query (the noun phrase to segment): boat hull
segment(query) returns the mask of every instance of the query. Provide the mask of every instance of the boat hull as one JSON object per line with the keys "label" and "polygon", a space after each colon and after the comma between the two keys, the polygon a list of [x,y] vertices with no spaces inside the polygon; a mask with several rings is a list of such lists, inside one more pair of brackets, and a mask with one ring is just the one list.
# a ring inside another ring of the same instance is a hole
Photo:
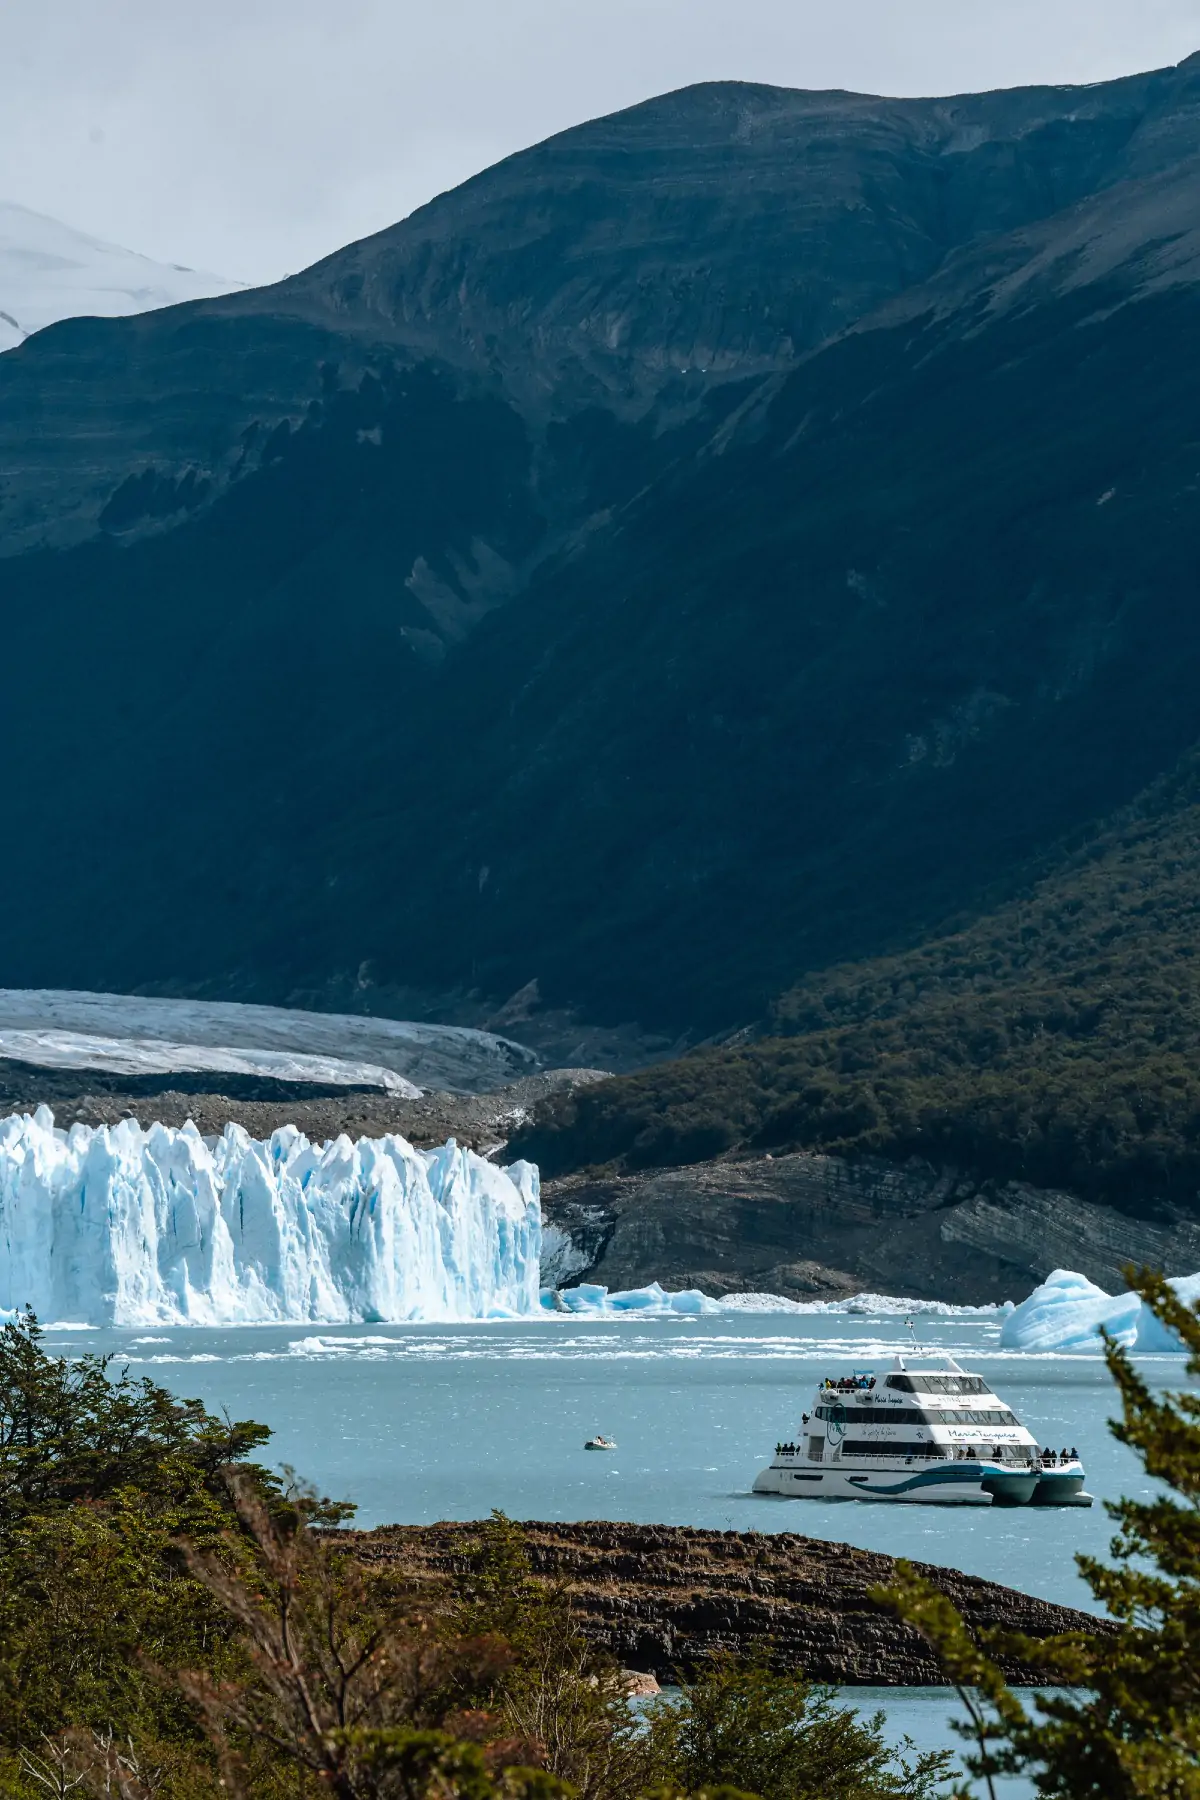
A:
{"label": "boat hull", "polygon": [[760,1471],[753,1485],[753,1493],[792,1499],[845,1500],[895,1504],[1022,1505],[1030,1502],[1039,1483],[1036,1473],[1018,1473],[995,1464],[948,1462],[925,1468],[897,1467],[889,1469],[845,1464],[814,1469],[772,1464]]}
{"label": "boat hull", "polygon": [[1094,1498],[1083,1490],[1085,1477],[1082,1470],[1060,1473],[1043,1470],[1031,1501],[1033,1506],[1091,1506]]}

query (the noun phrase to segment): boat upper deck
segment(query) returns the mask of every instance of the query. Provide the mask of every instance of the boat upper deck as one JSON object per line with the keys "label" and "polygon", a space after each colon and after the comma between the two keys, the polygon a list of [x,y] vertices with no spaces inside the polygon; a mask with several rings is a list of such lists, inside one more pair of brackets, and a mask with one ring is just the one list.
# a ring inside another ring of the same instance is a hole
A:
{"label": "boat upper deck", "polygon": [[881,1377],[867,1371],[825,1379],[817,1389],[811,1412],[803,1414],[801,1437],[808,1441],[778,1445],[776,1454],[790,1461],[863,1456],[933,1457],[960,1456],[969,1451],[983,1453],[996,1460],[1025,1459],[1037,1452],[1036,1441],[1009,1406],[994,1392],[983,1377],[961,1368],[953,1358],[928,1359],[897,1356],[891,1370]]}

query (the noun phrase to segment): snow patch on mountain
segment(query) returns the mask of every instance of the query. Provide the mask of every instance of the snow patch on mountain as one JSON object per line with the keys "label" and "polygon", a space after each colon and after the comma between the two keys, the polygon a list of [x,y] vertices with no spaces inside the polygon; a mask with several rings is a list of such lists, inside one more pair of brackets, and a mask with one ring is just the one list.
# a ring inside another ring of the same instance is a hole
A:
{"label": "snow patch on mountain", "polygon": [[0,201],[0,351],[11,349],[37,330],[65,318],[81,316],[117,317],[152,310],[186,301],[233,292],[244,285],[213,274],[176,265],[166,265],[91,236],[19,205]]}

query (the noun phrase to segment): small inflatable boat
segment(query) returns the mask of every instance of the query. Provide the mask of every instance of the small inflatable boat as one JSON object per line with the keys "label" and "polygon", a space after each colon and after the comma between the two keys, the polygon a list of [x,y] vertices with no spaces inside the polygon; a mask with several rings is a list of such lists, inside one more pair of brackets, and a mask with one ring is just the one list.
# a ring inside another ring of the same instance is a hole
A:
{"label": "small inflatable boat", "polygon": [[617,1449],[616,1441],[599,1433],[585,1442],[584,1449],[591,1451],[611,1451]]}

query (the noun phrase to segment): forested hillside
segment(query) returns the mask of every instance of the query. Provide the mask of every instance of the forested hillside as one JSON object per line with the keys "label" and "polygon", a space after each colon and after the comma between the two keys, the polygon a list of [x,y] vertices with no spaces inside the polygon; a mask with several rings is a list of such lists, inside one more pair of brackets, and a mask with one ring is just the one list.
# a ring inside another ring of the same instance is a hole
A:
{"label": "forested hillside", "polygon": [[737,1145],[915,1156],[987,1176],[1065,1188],[1142,1213],[1168,1203],[1196,1209],[1200,1177],[1200,766],[1193,756],[1096,839],[1070,853],[1027,892],[974,923],[903,954],[830,968],[790,989],[775,1006],[774,1037],[735,1048],[712,1050],[549,1102],[518,1144],[550,1174],[610,1161],[638,1168],[705,1159]]}

